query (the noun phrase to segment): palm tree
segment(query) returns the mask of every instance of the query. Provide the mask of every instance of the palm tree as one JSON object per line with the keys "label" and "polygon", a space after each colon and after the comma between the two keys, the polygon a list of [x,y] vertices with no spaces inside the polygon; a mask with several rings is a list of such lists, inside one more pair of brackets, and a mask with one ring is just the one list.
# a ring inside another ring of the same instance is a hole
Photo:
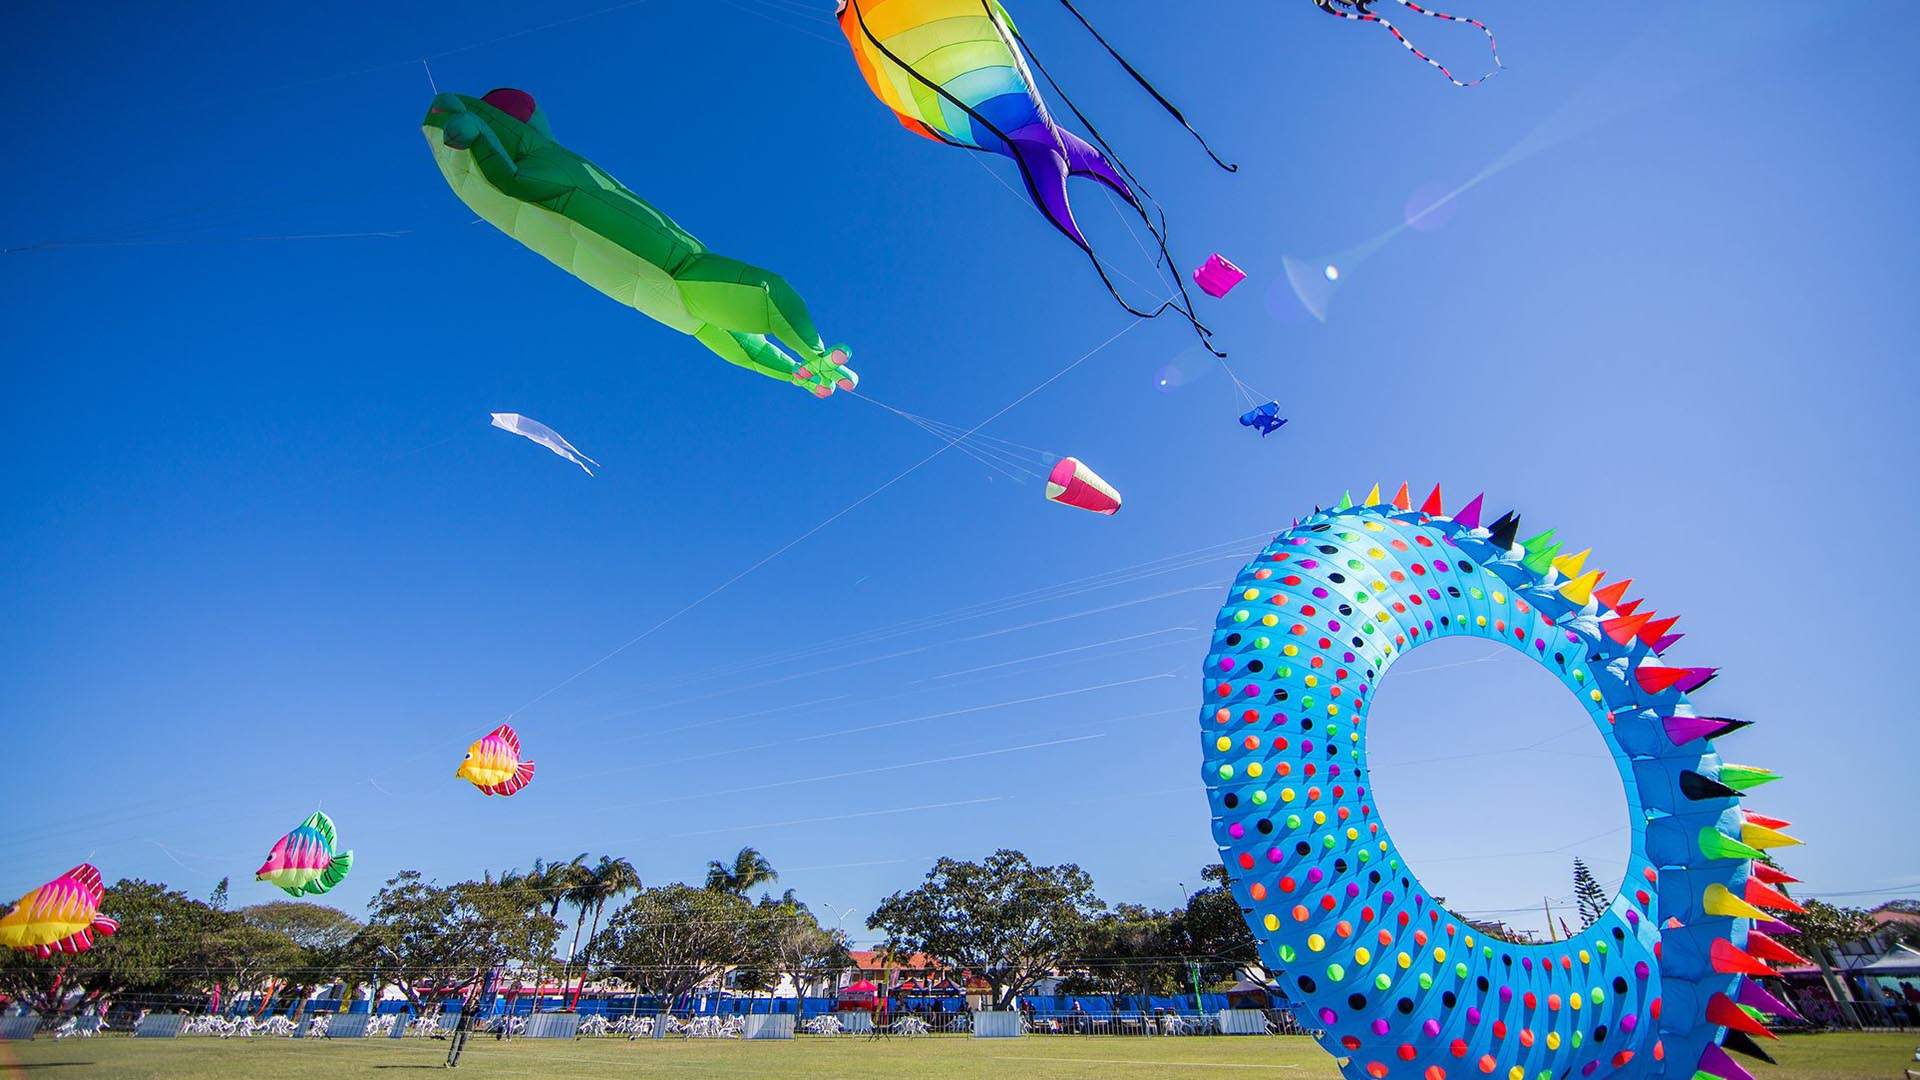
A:
{"label": "palm tree", "polygon": [[[583,918],[587,906],[591,906],[593,911],[592,927],[587,936],[586,952],[581,957],[582,968],[578,986],[574,989],[569,1008],[577,1008],[577,1002],[583,991],[590,965],[593,943],[604,908],[612,900],[627,893],[641,889],[643,884],[637,871],[629,860],[602,855],[598,864],[589,870],[589,881],[577,892],[574,902],[580,905]],[[576,924],[576,942],[579,928]]]}
{"label": "palm tree", "polygon": [[[588,853],[582,852],[564,862],[552,861],[536,858],[527,879],[543,897],[549,917],[557,920],[560,907],[567,902],[568,895],[590,871],[585,865]],[[534,1011],[538,1012],[542,996],[541,989],[544,985],[544,967],[537,977],[534,1004]]]}
{"label": "palm tree", "polygon": [[737,851],[731,864],[716,860],[710,861],[705,887],[711,891],[729,893],[743,897],[756,886],[777,881],[779,875],[770,862],[755,848],[748,846]]}

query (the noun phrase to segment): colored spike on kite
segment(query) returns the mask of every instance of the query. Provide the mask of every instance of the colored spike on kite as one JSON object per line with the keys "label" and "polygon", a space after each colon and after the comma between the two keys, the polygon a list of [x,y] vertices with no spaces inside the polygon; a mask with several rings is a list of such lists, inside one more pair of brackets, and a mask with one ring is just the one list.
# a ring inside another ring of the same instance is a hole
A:
{"label": "colored spike on kite", "polygon": [[1669,740],[1677,746],[1701,738],[1710,740],[1751,725],[1752,721],[1715,717],[1679,716],[1662,717],[1662,722]]}
{"label": "colored spike on kite", "polygon": [[1456,521],[1469,530],[1475,530],[1479,528],[1483,509],[1484,493],[1475,495],[1455,517]]}
{"label": "colored spike on kite", "polygon": [[1441,486],[1437,483],[1421,505],[1421,513],[1435,518],[1444,514]]}
{"label": "colored spike on kite", "polygon": [[1749,878],[1744,889],[1744,898],[1746,902],[1760,908],[1800,914],[1806,912],[1803,907],[1779,891],[1756,879]]}
{"label": "colored spike on kite", "polygon": [[1709,682],[1717,673],[1717,669],[1705,667],[1666,667],[1643,664],[1633,670],[1641,689],[1650,694],[1658,694],[1677,689],[1682,692],[1690,693]]}
{"label": "colored spike on kite", "polygon": [[1715,882],[1706,887],[1702,896],[1702,910],[1711,916],[1736,918],[1759,919],[1768,918],[1764,910],[1734,894],[1722,884]]}

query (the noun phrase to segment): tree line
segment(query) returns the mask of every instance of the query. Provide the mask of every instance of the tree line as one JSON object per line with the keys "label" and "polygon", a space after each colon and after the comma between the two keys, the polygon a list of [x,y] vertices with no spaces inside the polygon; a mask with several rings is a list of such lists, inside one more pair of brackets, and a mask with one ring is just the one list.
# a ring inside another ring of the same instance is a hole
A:
{"label": "tree line", "polygon": [[[157,882],[126,878],[107,888],[101,911],[120,921],[120,931],[81,955],[43,958],[9,950],[0,959],[0,993],[55,1021],[125,998],[183,1009],[232,1007],[244,997],[250,1010],[301,1001],[337,983],[378,996],[392,987],[419,1011],[465,997],[492,974],[504,974],[509,986],[556,987],[570,1009],[589,984],[674,1001],[723,979],[735,990],[828,994],[851,962],[847,932],[824,924],[793,891],[771,892],[779,874],[750,846],[710,865],[704,882],[646,885],[630,860],[609,856],[535,860],[531,868],[445,884],[404,869],[382,884],[362,919],[322,903],[289,900],[232,908],[225,880],[204,901]],[[865,921],[892,957],[925,954],[946,974],[985,981],[993,1007],[1007,1008],[1044,978],[1060,977],[1067,993],[1170,994],[1229,982],[1256,962],[1255,945],[1219,866],[1202,871],[1207,884],[1171,910],[1101,900],[1088,873],[1073,864],[1038,866],[1020,851],[1000,850],[977,862],[941,858],[918,885],[887,896]]]}

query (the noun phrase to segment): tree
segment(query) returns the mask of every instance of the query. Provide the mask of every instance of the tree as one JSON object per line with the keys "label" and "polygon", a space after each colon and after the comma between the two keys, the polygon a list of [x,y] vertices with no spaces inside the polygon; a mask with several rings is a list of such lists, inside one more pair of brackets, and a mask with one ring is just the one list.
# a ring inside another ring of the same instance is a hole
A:
{"label": "tree", "polygon": [[1804,913],[1794,917],[1793,924],[1800,932],[1792,943],[1816,962],[1831,994],[1850,1026],[1859,1027],[1861,1022],[1854,1008],[1854,997],[1850,983],[1834,969],[1831,949],[1860,940],[1873,934],[1877,927],[1870,915],[1859,909],[1829,904],[1816,899],[1803,901]]}
{"label": "tree", "polygon": [[[315,989],[333,980],[341,972],[355,966],[355,942],[362,928],[360,922],[341,910],[326,905],[297,901],[274,901],[239,909],[240,926],[233,931],[236,941],[254,940],[271,959],[266,969],[302,1001]],[[267,945],[274,938],[289,944],[290,951]],[[238,990],[244,986],[238,979],[231,984]]]}
{"label": "tree", "polygon": [[1258,947],[1239,901],[1233,896],[1225,868],[1216,863],[1202,869],[1202,879],[1210,883],[1192,893],[1184,910],[1177,913],[1174,926],[1179,952],[1196,957],[1202,981],[1209,984],[1231,982],[1260,965]]}
{"label": "tree", "polygon": [[844,933],[822,927],[814,913],[789,890],[780,898],[764,897],[756,909],[761,919],[755,928],[762,938],[768,978],[755,981],[772,990],[783,976],[794,986],[796,999],[805,997],[810,986],[831,982],[837,974],[852,964]]}
{"label": "tree", "polygon": [[1583,930],[1590,927],[1604,915],[1611,899],[1582,859],[1577,856],[1573,860],[1573,892]]}
{"label": "tree", "polygon": [[[569,1005],[570,1009],[576,1007],[586,981],[591,959],[594,938],[598,931],[602,914],[608,902],[643,887],[643,882],[630,860],[603,855],[595,866],[590,869],[587,881],[574,892],[583,920],[588,907],[593,911],[592,927],[587,936],[587,949],[581,960],[579,983],[574,989]],[[575,933],[577,942],[579,926],[576,919]]]}
{"label": "tree", "polygon": [[216,885],[209,898],[208,905],[216,910],[223,911],[228,909],[230,886],[230,878],[223,876]]}
{"label": "tree", "polygon": [[1066,983],[1069,993],[1098,993],[1111,996],[1168,994],[1179,990],[1186,975],[1186,959],[1180,954],[1184,936],[1178,924],[1186,912],[1157,910],[1137,904],[1122,904],[1096,918],[1087,929],[1084,961]]}
{"label": "tree", "polygon": [[972,972],[989,982],[995,1009],[1009,1008],[1017,996],[1083,950],[1092,920],[1106,906],[1094,895],[1092,878],[1077,865],[1037,866],[1022,852],[1001,849],[979,863],[940,858],[919,887],[887,897],[868,920],[868,928],[886,931],[888,948],[899,953],[925,952],[952,969]]}
{"label": "tree", "polygon": [[732,893],[675,884],[638,890],[613,916],[590,943],[590,951],[599,958],[605,973],[622,978],[642,994],[660,995],[670,1009],[677,999],[732,968],[762,962],[764,945],[753,931],[756,911],[746,900]]}
{"label": "tree", "polygon": [[731,864],[718,860],[710,861],[706,881],[706,888],[743,897],[756,886],[777,881],[779,875],[768,860],[755,848],[748,846],[737,851]]}
{"label": "tree", "polygon": [[559,933],[559,921],[539,909],[536,891],[522,881],[505,885],[495,881],[465,882],[443,887],[427,880],[417,871],[406,870],[390,878],[369,904],[370,918],[356,945],[417,1007],[424,1008],[459,994],[478,984],[490,969],[551,954]]}
{"label": "tree", "polygon": [[110,997],[137,995],[167,1003],[204,994],[226,969],[222,934],[239,920],[166,886],[138,879],[124,879],[105,890],[100,911],[120,921],[119,931],[109,937],[97,937],[93,948],[78,955],[59,954],[44,959],[10,949],[0,959],[0,992],[25,1003],[47,1020],[57,1022],[91,1008]]}

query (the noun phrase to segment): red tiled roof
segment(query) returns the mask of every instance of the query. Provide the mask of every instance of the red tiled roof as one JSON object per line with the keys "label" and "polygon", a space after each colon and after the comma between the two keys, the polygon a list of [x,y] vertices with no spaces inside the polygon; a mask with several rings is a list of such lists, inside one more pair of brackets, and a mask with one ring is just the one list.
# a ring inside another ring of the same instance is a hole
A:
{"label": "red tiled roof", "polygon": [[[923,953],[915,953],[905,957],[896,957],[884,965],[896,971],[919,970],[937,970],[941,967],[935,959]],[[878,950],[850,950],[849,955],[856,967],[865,970],[877,970],[882,967],[885,954]]]}

